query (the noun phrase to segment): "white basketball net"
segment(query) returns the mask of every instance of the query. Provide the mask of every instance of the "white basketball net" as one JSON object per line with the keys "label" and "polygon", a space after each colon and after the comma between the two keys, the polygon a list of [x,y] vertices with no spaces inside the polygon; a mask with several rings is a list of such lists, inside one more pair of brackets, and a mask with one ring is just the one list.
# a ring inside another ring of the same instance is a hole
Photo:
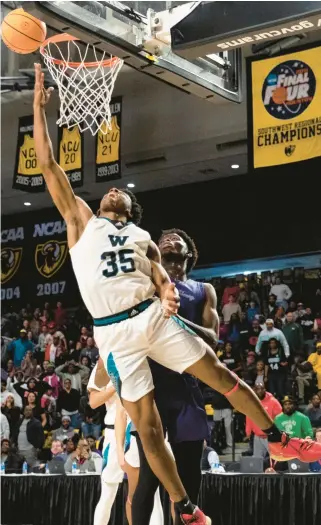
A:
{"label": "white basketball net", "polygon": [[[116,57],[111,57],[104,52],[99,59],[94,45],[87,44],[85,51],[81,52],[80,46],[73,39],[67,43],[67,50],[64,55],[58,43],[50,42],[41,51],[46,65],[58,87],[60,102],[60,117],[57,122],[58,126],[67,125],[69,129],[77,123],[81,132],[89,129],[94,136],[99,130],[105,135],[111,127],[111,120],[112,116],[110,106],[111,98],[117,76],[123,64],[123,60]],[[89,49],[93,51],[96,64],[86,63],[86,59]],[[57,56],[57,49],[60,56],[61,64],[54,63]],[[76,51],[80,61],[76,63],[72,58]],[[103,62],[110,58],[110,64],[106,66]],[[55,52],[54,58],[51,52]]]}

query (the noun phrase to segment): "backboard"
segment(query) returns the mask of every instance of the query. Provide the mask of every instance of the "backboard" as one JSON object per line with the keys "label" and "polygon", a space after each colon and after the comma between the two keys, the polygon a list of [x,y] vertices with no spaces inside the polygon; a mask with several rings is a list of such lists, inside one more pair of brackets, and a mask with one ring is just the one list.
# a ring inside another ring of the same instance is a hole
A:
{"label": "backboard", "polygon": [[[23,2],[23,8],[45,22],[51,32],[66,32],[86,42],[94,44],[96,48],[122,58],[127,65],[143,73],[154,77],[188,93],[210,100],[218,95],[234,102],[241,102],[241,54],[239,50],[224,51],[205,57],[201,57],[191,60],[183,58],[172,52],[171,43],[170,28],[195,8],[200,2],[138,1],[121,3],[114,1],[83,1],[51,1]],[[19,70],[31,69],[20,65]],[[33,73],[23,71],[23,76]],[[31,63],[35,62],[32,56]],[[16,2],[13,8],[18,6]],[[15,71],[17,77],[19,72]]]}

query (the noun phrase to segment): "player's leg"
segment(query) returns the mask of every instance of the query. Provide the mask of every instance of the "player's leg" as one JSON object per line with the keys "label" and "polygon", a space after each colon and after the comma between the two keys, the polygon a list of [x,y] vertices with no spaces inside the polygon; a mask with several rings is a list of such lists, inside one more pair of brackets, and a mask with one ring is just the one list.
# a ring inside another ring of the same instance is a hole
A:
{"label": "player's leg", "polygon": [[211,348],[186,326],[180,319],[173,317],[166,321],[161,321],[162,312],[153,327],[153,332],[149,334],[151,347],[149,353],[150,357],[160,364],[178,372],[187,372],[193,375],[209,386],[227,397],[231,404],[240,412],[247,416],[268,435],[271,457],[278,460],[285,460],[295,458],[308,462],[321,459],[321,445],[312,441],[307,443],[303,440],[292,438],[279,431],[253,391],[244,382],[222,365]]}
{"label": "player's leg", "polygon": [[132,511],[131,509],[133,497],[138,483],[139,473],[139,468],[137,468],[133,467],[126,462],[125,463],[125,471],[127,475],[128,481],[128,495],[126,503],[126,514],[129,525],[132,525]]}
{"label": "player's leg", "polygon": [[105,435],[104,439],[105,441],[103,449],[103,468],[101,476],[101,496],[95,510],[94,521],[94,525],[106,525],[109,521],[112,509],[117,493],[119,485],[123,478],[123,474],[117,460],[116,445],[115,433],[113,429],[105,429]]}
{"label": "player's leg", "polygon": [[[203,450],[204,440],[200,440],[196,441],[188,441],[177,443],[171,443],[171,446],[176,463],[178,472],[187,493],[193,502],[197,503],[201,482],[201,461]],[[181,525],[181,520],[179,514],[176,513],[174,525]]]}
{"label": "player's leg", "polygon": [[94,525],[104,525],[108,524],[110,518],[112,506],[113,506],[117,493],[119,484],[113,483],[107,483],[102,478],[101,483],[101,495],[98,503],[95,510],[94,519]]}
{"label": "player's leg", "polygon": [[186,496],[186,492],[178,475],[176,465],[165,443],[161,421],[154,399],[153,390],[138,400],[134,402],[122,399],[124,407],[134,424],[140,437],[141,441],[148,463],[155,474],[167,491],[174,502],[180,502]]}
{"label": "player's leg", "polygon": [[250,418],[257,425],[262,429],[267,429],[271,427],[273,422],[268,414],[251,388],[245,383],[223,366],[214,353],[209,347],[206,347],[206,351],[203,357],[191,366],[185,369],[185,371],[195,376],[210,387],[227,396],[233,407]]}
{"label": "player's leg", "polygon": [[159,480],[150,467],[145,454],[143,448],[139,435],[137,433],[136,440],[139,453],[140,469],[138,484],[132,500],[132,517],[134,523],[139,523],[142,525],[149,525],[153,511],[154,497],[159,486]]}

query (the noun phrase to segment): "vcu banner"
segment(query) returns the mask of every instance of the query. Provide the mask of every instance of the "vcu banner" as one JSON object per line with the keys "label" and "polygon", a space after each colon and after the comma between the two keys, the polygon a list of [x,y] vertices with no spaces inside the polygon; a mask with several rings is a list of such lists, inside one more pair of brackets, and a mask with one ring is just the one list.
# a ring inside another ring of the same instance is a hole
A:
{"label": "vcu banner", "polygon": [[83,186],[83,165],[84,137],[82,133],[80,133],[78,125],[76,125],[70,129],[66,126],[58,127],[58,163],[66,173],[73,188]]}
{"label": "vcu banner", "polygon": [[99,131],[96,136],[96,182],[106,182],[120,178],[121,178],[121,123],[122,101],[121,97],[112,99],[110,107],[112,115],[111,125],[111,129],[107,129],[107,133],[105,134]]}
{"label": "vcu banner", "polygon": [[20,117],[19,119],[18,138],[17,143],[16,160],[13,181],[13,188],[31,193],[45,191],[45,183],[44,178],[39,168],[35,150],[33,134],[33,116]]}
{"label": "vcu banner", "polygon": [[249,165],[255,168],[259,168],[285,164],[306,160],[321,156],[321,45],[301,50],[266,59],[250,59],[248,63],[248,114]]}

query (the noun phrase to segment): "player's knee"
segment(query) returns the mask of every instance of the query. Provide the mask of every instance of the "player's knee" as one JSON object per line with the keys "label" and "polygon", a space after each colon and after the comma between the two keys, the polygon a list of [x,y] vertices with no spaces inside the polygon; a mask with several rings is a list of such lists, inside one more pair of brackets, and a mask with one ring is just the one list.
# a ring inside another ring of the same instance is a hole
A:
{"label": "player's knee", "polygon": [[139,435],[143,445],[144,450],[148,450],[149,452],[153,452],[157,450],[164,439],[162,430],[155,419],[155,421],[150,420],[140,425]]}

